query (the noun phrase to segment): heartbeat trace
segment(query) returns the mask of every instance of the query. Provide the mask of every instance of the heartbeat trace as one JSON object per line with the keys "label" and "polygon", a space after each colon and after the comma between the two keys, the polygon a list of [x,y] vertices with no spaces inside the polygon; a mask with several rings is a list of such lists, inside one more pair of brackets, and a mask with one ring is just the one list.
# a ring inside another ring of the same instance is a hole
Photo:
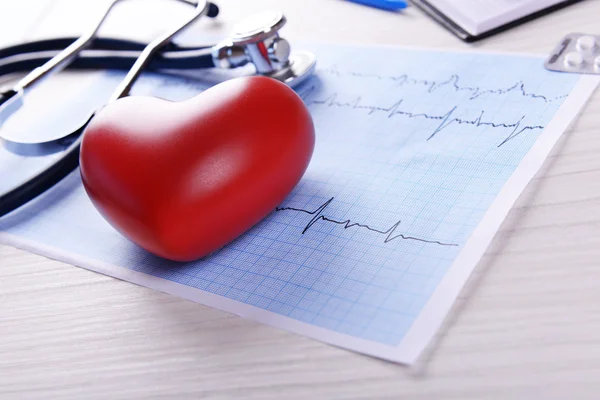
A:
{"label": "heartbeat trace", "polygon": [[353,222],[349,219],[343,221],[335,220],[322,214],[335,198],[332,197],[316,209],[312,211],[304,209],[291,207],[276,207],[275,212],[284,211],[293,211],[305,213],[313,216],[311,220],[307,223],[301,234],[305,234],[314,224],[320,220],[340,225],[347,229],[354,227],[360,228],[364,228],[368,230],[385,236],[384,243],[388,243],[396,239],[411,240],[427,243],[435,244],[443,246],[459,246],[458,244],[441,242],[436,240],[430,240],[395,233],[401,222],[400,220],[395,223],[386,230],[385,231],[376,229],[364,224]]}
{"label": "heartbeat trace", "polygon": [[356,72],[341,72],[335,66],[325,69],[318,70],[338,77],[345,76],[350,76],[364,78],[371,78],[381,80],[391,80],[397,82],[397,86],[412,85],[419,85],[427,87],[427,92],[431,93],[443,87],[447,86],[458,92],[462,91],[471,92],[469,100],[474,100],[484,95],[490,94],[495,95],[502,95],[514,92],[524,97],[543,100],[545,102],[550,102],[566,98],[569,95],[562,95],[554,97],[550,97],[526,91],[524,82],[519,81],[511,86],[505,88],[491,89],[483,89],[479,87],[460,86],[460,76],[454,74],[444,81],[439,82],[434,80],[418,79],[413,78],[406,74],[403,74],[395,76],[372,74]]}
{"label": "heartbeat trace", "polygon": [[[449,111],[442,115],[432,115],[424,113],[415,113],[399,109],[404,99],[398,101],[389,107],[385,107],[360,104],[362,98],[358,96],[355,100],[346,102],[341,102],[337,100],[338,93],[335,93],[325,99],[321,100],[312,100],[307,102],[307,106],[316,105],[322,105],[330,107],[368,110],[368,115],[378,112],[384,112],[388,114],[387,117],[390,118],[396,115],[402,115],[411,118],[421,118],[442,121],[433,132],[426,140],[434,138],[439,132],[453,124],[465,124],[477,126],[489,126],[493,128],[513,128],[512,132],[496,147],[500,147],[525,131],[543,129],[545,126],[537,125],[528,125],[521,127],[525,115],[517,121],[513,123],[497,123],[483,120],[484,111],[482,111],[478,117],[472,120],[455,117],[451,118],[458,106],[453,106]],[[305,93],[306,96],[311,93]]]}

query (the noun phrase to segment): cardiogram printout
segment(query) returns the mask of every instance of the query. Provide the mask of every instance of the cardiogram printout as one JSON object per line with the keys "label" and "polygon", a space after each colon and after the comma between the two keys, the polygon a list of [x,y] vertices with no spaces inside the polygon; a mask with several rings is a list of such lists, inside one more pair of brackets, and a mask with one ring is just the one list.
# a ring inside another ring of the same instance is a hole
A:
{"label": "cardiogram printout", "polygon": [[[598,78],[548,72],[543,67],[543,57],[432,51],[382,47],[311,45],[306,47],[318,55],[317,75],[297,89],[314,118],[317,138],[314,156],[306,174],[294,191],[262,222],[223,249],[202,260],[184,264],[165,261],[143,251],[118,234],[100,217],[85,195],[77,171],[39,199],[0,220],[0,241],[178,296],[186,298],[329,343],[397,362],[412,363],[435,334],[468,276],[484,252],[514,201],[541,165],[553,145],[577,115],[597,85]],[[174,100],[189,98],[223,77],[212,72],[197,79],[145,74],[133,94],[151,94]],[[0,154],[0,190],[29,175],[48,159],[27,160],[4,149]],[[102,105],[122,75],[106,73],[84,89],[84,95]]]}

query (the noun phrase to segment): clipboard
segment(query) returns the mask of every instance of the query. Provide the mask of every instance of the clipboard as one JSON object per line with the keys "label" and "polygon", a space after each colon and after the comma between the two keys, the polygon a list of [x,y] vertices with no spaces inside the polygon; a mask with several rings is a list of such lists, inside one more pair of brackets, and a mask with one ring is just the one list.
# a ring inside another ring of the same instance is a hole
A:
{"label": "clipboard", "polygon": [[431,4],[428,0],[412,0],[412,3],[449,31],[462,40],[466,42],[473,42],[484,39],[548,14],[584,0],[566,0],[533,13],[519,18],[485,32],[475,35],[471,34],[465,30],[457,23]]}

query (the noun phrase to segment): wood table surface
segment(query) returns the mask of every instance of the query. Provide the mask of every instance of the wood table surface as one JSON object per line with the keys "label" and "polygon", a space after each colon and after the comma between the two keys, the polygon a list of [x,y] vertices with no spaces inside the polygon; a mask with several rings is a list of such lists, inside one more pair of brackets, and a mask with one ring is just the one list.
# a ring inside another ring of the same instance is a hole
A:
{"label": "wood table surface", "polygon": [[[597,399],[600,395],[600,96],[597,92],[570,130],[561,139],[535,179],[527,187],[474,272],[434,343],[413,369],[344,350],[171,296],[6,246],[0,246],[0,399],[177,399],[181,398],[326,399],[445,399],[450,398]],[[471,49],[547,54],[564,34],[571,32],[600,33],[600,0],[585,1],[475,44],[461,42],[413,6],[402,13],[388,13],[341,0],[220,0],[221,21],[194,27],[195,35],[224,34],[236,20],[260,9],[279,9],[287,16],[286,36],[292,40],[420,46],[449,49]],[[59,1],[17,0],[0,2],[0,22],[11,12],[17,17],[40,10],[21,35],[1,38],[5,40],[80,33],[98,8],[99,2],[70,0]],[[135,1],[123,8],[104,31],[128,26],[135,37],[159,27],[165,12],[149,13],[147,21],[141,16],[153,0]]]}

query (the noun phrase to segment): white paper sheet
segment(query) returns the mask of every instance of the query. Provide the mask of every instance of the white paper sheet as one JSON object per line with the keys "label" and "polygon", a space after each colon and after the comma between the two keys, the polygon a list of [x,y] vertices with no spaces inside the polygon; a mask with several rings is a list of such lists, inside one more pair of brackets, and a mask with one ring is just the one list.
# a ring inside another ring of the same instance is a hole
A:
{"label": "white paper sheet", "polygon": [[[298,89],[312,114],[318,135],[314,157],[301,183],[272,214],[242,237],[202,261],[183,264],[168,262],[147,254],[116,233],[97,213],[82,190],[78,173],[74,173],[42,197],[0,220],[0,242],[9,244],[327,342],[395,362],[412,363],[430,341],[515,200],[539,168],[561,134],[567,129],[598,84],[598,78],[552,73],[543,69],[543,57],[444,52],[384,47],[312,45],[319,58],[316,76]],[[202,81],[147,75],[133,93],[150,93],[175,100],[186,98],[213,84],[219,75],[208,73]],[[0,190],[7,188],[48,160],[23,158],[3,150],[0,154]],[[86,89],[99,105],[107,99],[106,86],[116,85],[116,76],[108,75]]]}

